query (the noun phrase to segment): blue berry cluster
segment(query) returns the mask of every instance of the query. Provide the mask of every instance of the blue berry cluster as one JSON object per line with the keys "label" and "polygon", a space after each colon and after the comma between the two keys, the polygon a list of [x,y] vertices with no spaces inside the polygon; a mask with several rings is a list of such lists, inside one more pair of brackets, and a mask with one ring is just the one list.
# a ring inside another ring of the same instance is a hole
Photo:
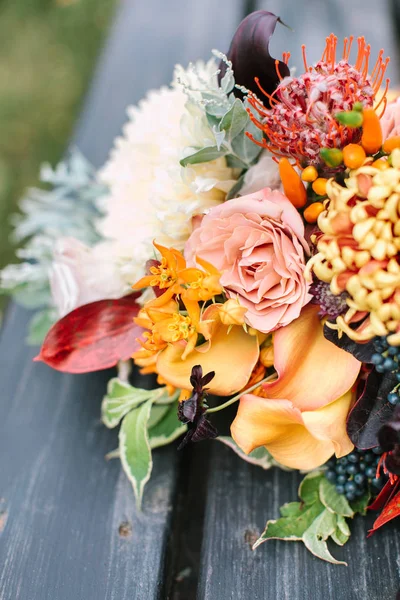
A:
{"label": "blue berry cluster", "polygon": [[[374,342],[374,348],[376,352],[371,356],[371,361],[374,365],[377,372],[380,373],[394,373],[400,386],[400,347],[390,346],[385,337],[377,337]],[[400,403],[400,396],[396,386],[387,396],[389,403],[395,406]]]}
{"label": "blue berry cluster", "polygon": [[376,470],[382,451],[379,447],[371,450],[355,450],[350,454],[339,459],[333,458],[327,462],[327,469],[325,473],[327,480],[336,485],[336,490],[338,494],[345,495],[348,501],[353,501],[357,498],[364,495],[369,489],[373,495],[378,494],[386,482],[386,478],[382,477],[376,479]]}

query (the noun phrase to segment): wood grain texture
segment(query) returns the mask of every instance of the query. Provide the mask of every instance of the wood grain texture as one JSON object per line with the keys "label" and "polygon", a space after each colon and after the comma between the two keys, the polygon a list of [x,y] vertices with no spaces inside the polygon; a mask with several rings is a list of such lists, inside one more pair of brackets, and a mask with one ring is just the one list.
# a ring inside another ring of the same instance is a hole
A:
{"label": "wood grain texture", "polygon": [[[100,402],[112,373],[106,372],[91,375],[69,376],[57,373],[43,365],[31,363],[36,352],[25,348],[24,341],[29,314],[13,305],[8,312],[0,340],[0,600],[151,600],[164,597],[172,575],[165,572],[167,543],[171,530],[171,518],[179,457],[174,447],[154,451],[154,474],[145,491],[143,514],[136,513],[132,491],[118,460],[108,463],[104,459],[105,454],[117,446],[116,431],[108,431],[100,422]],[[212,47],[226,48],[231,34],[242,17],[240,0],[226,0],[217,6],[210,0],[201,3],[157,0],[124,0],[103,54],[74,141],[97,167],[105,160],[114,138],[125,119],[125,106],[139,100],[149,88],[170,82],[175,61],[186,63],[197,58],[208,58]]]}
{"label": "wood grain texture", "polygon": [[[342,48],[342,41],[344,37],[352,35],[356,37],[365,36],[367,43],[371,43],[371,64],[373,65],[380,49],[385,48],[385,56],[391,56],[391,62],[387,72],[394,86],[398,86],[400,82],[400,69],[398,47],[396,42],[394,20],[391,16],[399,0],[257,0],[257,9],[267,10],[279,15],[294,31],[278,25],[276,32],[271,42],[271,50],[274,56],[280,57],[283,51],[291,51],[290,66],[297,67],[297,73],[303,72],[303,62],[301,52],[301,45],[306,44],[308,61],[310,64],[320,59],[325,45],[325,38],[332,32],[339,37],[339,48]],[[356,52],[356,44],[353,51],[353,57]]]}
{"label": "wood grain texture", "polygon": [[177,455],[173,447],[155,454],[154,475],[146,491],[143,514],[137,514],[130,485],[121,471],[119,461],[105,462],[104,454],[117,446],[116,432],[106,430],[99,420],[100,399],[104,393],[110,371],[86,376],[69,376],[54,372],[45,366],[31,362],[35,352],[23,348],[23,335],[27,322],[25,312],[14,307],[9,312],[0,345],[2,354],[0,376],[2,382],[0,440],[0,494],[3,513],[7,514],[7,522],[0,537],[0,600],[43,600],[130,599],[156,598],[162,585],[165,546],[167,539],[172,496],[174,491]]}
{"label": "wood grain texture", "polygon": [[332,544],[331,550],[335,557],[348,563],[348,567],[327,564],[311,555],[302,543],[268,540],[255,551],[251,551],[251,546],[263,529],[266,521],[279,516],[279,507],[285,502],[297,500],[297,490],[301,477],[297,472],[288,473],[275,469],[267,471],[243,462],[227,448],[222,448],[215,442],[211,460],[212,467],[209,478],[198,596],[198,600],[310,600],[393,600],[400,585],[400,526],[397,522],[367,540],[366,533],[373,519],[356,518],[351,525],[352,533],[350,540],[342,549]]}

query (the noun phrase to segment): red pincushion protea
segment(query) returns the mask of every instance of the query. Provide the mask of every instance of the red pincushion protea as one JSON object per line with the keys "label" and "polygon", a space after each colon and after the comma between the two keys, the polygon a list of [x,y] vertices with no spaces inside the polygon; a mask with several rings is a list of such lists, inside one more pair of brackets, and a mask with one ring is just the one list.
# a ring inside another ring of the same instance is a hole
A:
{"label": "red pincushion protea", "polygon": [[[261,117],[260,121],[249,111],[250,119],[265,133],[266,139],[261,142],[253,141],[269,150],[277,156],[290,156],[298,163],[321,165],[320,149],[342,147],[347,144],[359,142],[361,135],[361,129],[347,127],[339,124],[334,117],[336,113],[351,110],[355,103],[361,103],[364,108],[372,106],[376,94],[380,88],[389,60],[383,60],[383,50],[380,52],[371,76],[368,75],[370,48],[362,37],[358,39],[358,55],[354,66],[348,62],[353,38],[345,39],[342,59],[336,63],[337,38],[332,34],[326,39],[326,47],[321,60],[314,66],[308,67],[304,47],[303,52],[304,64],[306,72],[298,77],[283,77],[274,93],[269,94],[259,85],[261,91],[268,98],[270,107],[266,107],[255,95],[251,94],[249,99],[251,104]],[[283,61],[287,64],[290,54],[285,52]],[[386,90],[380,103],[386,105]],[[387,89],[389,80],[385,83]],[[279,63],[277,69],[279,75]]]}

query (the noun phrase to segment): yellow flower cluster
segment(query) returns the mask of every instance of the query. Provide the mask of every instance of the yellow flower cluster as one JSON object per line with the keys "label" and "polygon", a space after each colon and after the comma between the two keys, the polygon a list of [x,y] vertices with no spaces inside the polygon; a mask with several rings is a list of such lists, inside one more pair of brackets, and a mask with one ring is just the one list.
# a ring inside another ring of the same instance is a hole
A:
{"label": "yellow flower cluster", "polygon": [[[312,270],[319,279],[328,283],[333,294],[339,294],[345,290],[349,295],[347,302],[349,308],[345,315],[337,318],[335,327],[356,341],[366,341],[375,336],[388,336],[388,342],[393,345],[400,345],[400,163],[400,150],[395,149],[387,160],[383,159],[373,162],[370,158],[359,168],[350,172],[344,186],[332,180],[328,181],[327,190],[328,198],[324,211],[318,219],[318,225],[323,234],[317,239],[317,254],[309,261],[308,272]],[[349,326],[355,323],[362,323],[355,328]]]}

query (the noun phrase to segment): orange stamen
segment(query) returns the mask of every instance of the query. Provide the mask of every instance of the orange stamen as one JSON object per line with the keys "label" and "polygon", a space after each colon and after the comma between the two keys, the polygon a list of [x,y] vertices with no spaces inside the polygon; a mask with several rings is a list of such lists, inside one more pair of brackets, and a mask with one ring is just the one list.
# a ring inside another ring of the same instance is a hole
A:
{"label": "orange stamen", "polygon": [[302,54],[304,66],[306,73],[308,70],[308,68],[306,54],[306,47],[304,43],[301,47],[302,51]]}
{"label": "orange stamen", "polygon": [[385,87],[382,98],[380,100],[376,106],[375,105],[375,110],[377,110],[383,102],[384,104],[384,108],[382,114],[380,115],[380,119],[383,114],[385,110],[387,102],[387,93],[389,88],[390,80],[391,79],[387,78]]}
{"label": "orange stamen", "polygon": [[279,67],[279,65],[280,61],[276,59],[275,62],[275,69],[277,74],[280,81],[282,81],[283,77],[280,72]]}
{"label": "orange stamen", "polygon": [[273,101],[277,103],[278,101],[271,95],[266,92],[261,85],[258,77],[255,77],[255,81],[261,92],[267,97],[270,102],[270,103],[272,107],[272,101]]}

